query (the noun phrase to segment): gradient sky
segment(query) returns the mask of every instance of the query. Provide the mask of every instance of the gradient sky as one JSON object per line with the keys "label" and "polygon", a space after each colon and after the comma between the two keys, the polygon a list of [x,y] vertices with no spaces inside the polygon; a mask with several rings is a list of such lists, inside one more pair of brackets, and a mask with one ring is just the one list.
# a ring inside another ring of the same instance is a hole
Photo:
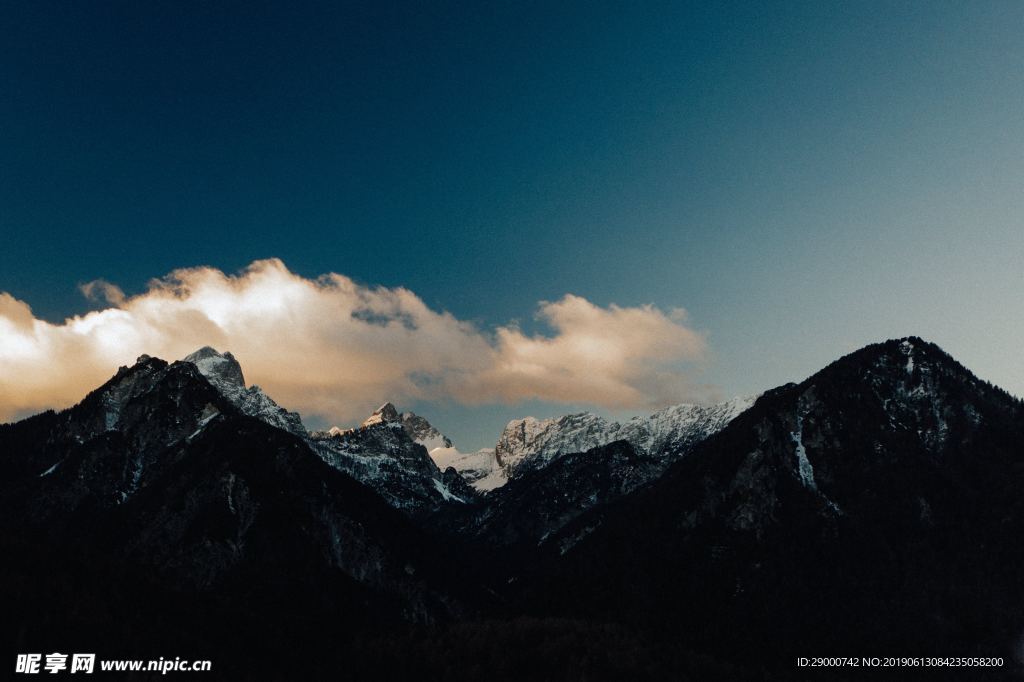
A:
{"label": "gradient sky", "polygon": [[[337,271],[367,285],[407,286],[432,307],[489,328],[517,319],[530,332],[537,303],[576,293],[597,305],[685,307],[690,326],[707,334],[708,358],[696,380],[716,386],[723,396],[751,393],[804,377],[845,353],[872,341],[913,334],[935,341],[983,377],[1023,396],[1024,232],[1024,3],[680,3],[307,3],[225,3],[3,2],[0,16],[0,290],[30,304],[36,315],[54,322],[99,306],[84,299],[78,285],[102,277],[135,294],[176,267],[207,265],[234,273],[257,259],[275,257],[302,277]],[[558,415],[582,405],[542,403],[473,406],[425,402],[408,406],[426,414],[465,448],[489,445],[509,417]]]}

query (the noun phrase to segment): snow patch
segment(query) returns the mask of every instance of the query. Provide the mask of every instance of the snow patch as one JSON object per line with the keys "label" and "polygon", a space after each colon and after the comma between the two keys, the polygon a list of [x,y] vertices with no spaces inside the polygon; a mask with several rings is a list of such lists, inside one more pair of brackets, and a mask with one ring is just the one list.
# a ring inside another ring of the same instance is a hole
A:
{"label": "snow patch", "polygon": [[471,453],[463,453],[454,447],[438,447],[429,451],[431,458],[442,471],[452,466],[472,487],[481,492],[492,490],[503,485],[508,480],[504,472],[497,463],[493,449],[484,449]]}
{"label": "snow patch", "polygon": [[453,448],[446,448],[444,443],[449,442],[444,436],[439,433],[438,434],[419,438],[414,438],[414,442],[424,446],[430,454],[439,449],[455,449]]}
{"label": "snow patch", "polygon": [[801,480],[805,487],[817,492],[817,486],[814,476],[813,467],[808,458],[805,447],[803,443],[803,416],[798,411],[797,416],[797,430],[790,435],[796,447],[796,454],[798,462],[798,472]]}
{"label": "snow patch", "polygon": [[600,525],[600,520],[595,524],[586,526],[575,534],[569,537],[564,539],[559,542],[559,554],[564,555],[590,534]]}
{"label": "snow patch", "polygon": [[797,471],[803,485],[810,490],[818,494],[825,503],[839,516],[843,513],[840,507],[819,489],[815,479],[813,466],[809,460],[803,440],[803,424],[804,416],[798,407],[796,414],[796,430],[790,434],[795,446],[795,452],[798,464]]}
{"label": "snow patch", "polygon": [[442,496],[444,500],[449,502],[454,501],[462,503],[465,503],[465,501],[452,493],[439,479],[434,478],[432,480],[435,488]]}
{"label": "snow patch", "polygon": [[471,483],[472,487],[481,492],[487,492],[498,488],[506,484],[508,479],[503,469],[499,467],[495,467],[492,471],[485,476]]}
{"label": "snow patch", "polygon": [[186,439],[187,442],[191,442],[194,438],[202,432],[208,424],[216,418],[220,413],[218,410],[214,409],[209,414],[201,419],[196,430],[190,435]]}
{"label": "snow patch", "polygon": [[914,361],[913,352],[914,348],[912,343],[908,340],[903,340],[901,344],[901,352],[907,356],[906,370],[908,374],[912,374],[915,366]]}
{"label": "snow patch", "polygon": [[39,475],[39,477],[44,477],[49,475],[55,471],[58,467],[61,462],[62,461],[58,461],[51,466]]}

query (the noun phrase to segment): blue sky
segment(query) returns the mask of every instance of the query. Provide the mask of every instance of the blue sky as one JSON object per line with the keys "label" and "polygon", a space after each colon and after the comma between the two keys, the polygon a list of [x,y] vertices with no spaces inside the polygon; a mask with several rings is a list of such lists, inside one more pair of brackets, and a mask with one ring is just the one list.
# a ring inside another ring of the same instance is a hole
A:
{"label": "blue sky", "polygon": [[[597,305],[685,307],[690,326],[707,334],[708,355],[696,380],[715,385],[723,395],[745,394],[804,377],[840,355],[872,341],[915,333],[936,342],[985,378],[1024,395],[1024,363],[1020,358],[1024,249],[1024,6],[1020,3],[592,3],[418,4],[262,3],[37,3],[0,5],[0,287],[51,322],[90,309],[77,285],[102,277],[133,293],[177,267],[207,265],[234,273],[257,259],[276,257],[302,277],[337,271],[367,285],[410,288],[429,306],[488,328],[518,320],[531,331],[537,303],[576,294]],[[473,407],[421,401],[414,405],[468,446],[486,445],[507,419],[530,412],[542,417],[582,406],[547,402]]]}

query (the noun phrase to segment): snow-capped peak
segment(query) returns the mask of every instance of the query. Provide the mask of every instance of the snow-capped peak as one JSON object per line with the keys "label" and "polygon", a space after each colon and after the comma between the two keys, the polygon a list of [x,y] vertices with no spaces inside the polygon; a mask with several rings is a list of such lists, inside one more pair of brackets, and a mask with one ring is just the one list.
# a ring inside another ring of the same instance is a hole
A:
{"label": "snow-capped peak", "polygon": [[366,427],[382,423],[391,423],[400,421],[400,416],[395,406],[390,402],[386,402],[374,411],[367,419],[362,422],[361,426]]}
{"label": "snow-capped peak", "polygon": [[271,425],[303,437],[308,435],[297,413],[287,411],[270,398],[259,386],[246,387],[244,378],[240,364],[230,352],[221,353],[209,346],[205,346],[185,357],[182,361],[192,363],[208,381],[245,414],[255,417]]}
{"label": "snow-capped peak", "polygon": [[414,441],[424,446],[431,453],[435,450],[453,447],[452,441],[444,435],[424,418],[411,412],[403,412],[398,416],[405,431]]}
{"label": "snow-capped peak", "polygon": [[635,417],[623,423],[610,422],[599,416],[588,412],[541,420],[531,417],[510,421],[501,435],[495,449],[496,462],[510,478],[519,466],[541,467],[563,454],[583,451],[618,440],[628,440],[639,452],[655,456],[687,450],[700,441],[722,428],[734,418],[753,404],[756,396],[736,398],[716,405],[682,404],[668,407],[648,416]]}
{"label": "snow-capped peak", "polygon": [[[399,425],[413,441],[423,446],[430,452],[440,448],[452,448],[452,442],[432,425],[426,419],[411,412],[404,412],[400,413],[393,403],[387,402],[378,408],[366,419],[361,423],[361,429],[381,424],[392,424]],[[332,427],[328,433],[343,432],[337,427]]]}
{"label": "snow-capped peak", "polygon": [[222,383],[238,387],[245,388],[245,380],[239,363],[230,352],[220,353],[215,349],[209,346],[205,346],[187,356],[182,360],[194,364],[205,377],[213,383]]}

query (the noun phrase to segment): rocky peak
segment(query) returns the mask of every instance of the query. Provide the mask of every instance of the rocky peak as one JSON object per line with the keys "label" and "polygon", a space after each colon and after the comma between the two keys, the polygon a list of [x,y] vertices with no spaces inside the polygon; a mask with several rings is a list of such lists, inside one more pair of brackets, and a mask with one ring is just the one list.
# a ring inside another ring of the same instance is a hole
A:
{"label": "rocky peak", "polygon": [[[426,419],[411,412],[404,412],[400,413],[393,403],[387,401],[371,414],[367,419],[362,422],[361,427],[365,428],[381,424],[389,424],[400,425],[410,439],[426,448],[428,452],[440,448],[452,448],[452,441],[446,437]],[[338,427],[334,427],[328,432],[332,434],[343,432]]]}
{"label": "rocky peak", "polygon": [[336,427],[329,430],[311,433],[308,441],[318,455],[331,466],[347,474],[376,491],[392,506],[410,514],[430,513],[450,503],[463,504],[473,500],[475,493],[454,469],[449,472],[441,471],[428,453],[427,446],[409,433],[398,412],[391,403],[386,403],[365,421],[360,428],[343,430]]}
{"label": "rocky peak", "polygon": [[209,346],[205,346],[185,357],[183,361],[193,363],[205,377],[212,382],[221,383],[240,388],[245,388],[245,380],[239,363],[230,352],[220,353],[215,349]]}
{"label": "rocky peak", "polygon": [[403,412],[399,417],[404,430],[414,441],[423,445],[429,452],[439,448],[452,448],[452,441],[445,436],[426,419],[411,412]]}
{"label": "rocky peak", "polygon": [[182,362],[193,364],[207,381],[245,414],[259,419],[275,427],[283,429],[301,437],[307,436],[298,413],[286,411],[257,386],[246,387],[244,377],[239,363],[230,352],[221,353],[208,345],[185,357]]}
{"label": "rocky peak", "polygon": [[557,418],[539,419],[528,417],[509,422],[500,436],[495,448],[497,463],[510,475],[521,462],[530,457],[550,458],[560,453],[581,452],[600,444],[609,426],[604,419],[590,413],[578,413]]}
{"label": "rocky peak", "polygon": [[378,408],[365,420],[361,424],[362,427],[367,427],[383,423],[392,423],[400,421],[400,416],[398,411],[394,405],[390,402],[386,402]]}

